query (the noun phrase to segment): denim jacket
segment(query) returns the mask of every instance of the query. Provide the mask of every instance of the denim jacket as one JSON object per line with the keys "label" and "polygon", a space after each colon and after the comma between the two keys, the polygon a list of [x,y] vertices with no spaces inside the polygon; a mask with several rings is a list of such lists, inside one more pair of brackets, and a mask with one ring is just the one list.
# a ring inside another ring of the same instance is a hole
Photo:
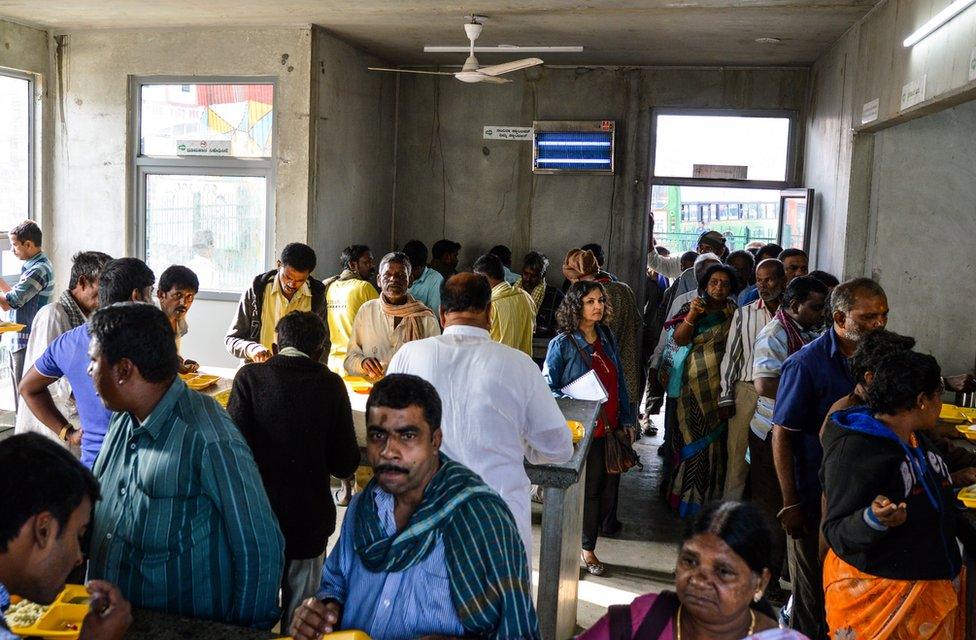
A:
{"label": "denim jacket", "polygon": [[[595,351],[578,330],[571,334],[561,333],[550,341],[543,370],[543,374],[554,396],[565,397],[561,389],[590,370],[573,341],[585,350],[591,359]],[[617,370],[619,409],[618,422],[622,427],[637,424],[626,388],[616,340],[608,328],[598,324],[596,328],[604,351],[611,359]]]}

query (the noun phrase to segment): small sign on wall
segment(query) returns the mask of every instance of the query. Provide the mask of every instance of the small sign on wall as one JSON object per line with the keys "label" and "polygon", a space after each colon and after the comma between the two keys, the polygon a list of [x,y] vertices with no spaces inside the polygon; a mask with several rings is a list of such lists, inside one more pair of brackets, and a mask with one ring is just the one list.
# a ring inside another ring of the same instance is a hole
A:
{"label": "small sign on wall", "polygon": [[485,126],[483,135],[484,139],[510,140],[527,141],[532,139],[533,127],[499,126]]}
{"label": "small sign on wall", "polygon": [[913,80],[903,86],[902,91],[900,110],[904,110],[922,102],[925,100],[925,95],[926,75],[922,75],[920,78]]}
{"label": "small sign on wall", "polygon": [[747,180],[748,167],[736,165],[723,165],[693,164],[693,178],[727,180]]}
{"label": "small sign on wall", "polygon": [[866,124],[878,120],[880,100],[877,98],[868,102],[863,105],[861,123]]}
{"label": "small sign on wall", "polygon": [[177,153],[181,156],[228,156],[231,152],[231,140],[207,140],[203,139],[187,140],[182,139],[177,141]]}
{"label": "small sign on wall", "polygon": [[976,80],[976,46],[972,50],[970,59],[968,79],[972,81]]}

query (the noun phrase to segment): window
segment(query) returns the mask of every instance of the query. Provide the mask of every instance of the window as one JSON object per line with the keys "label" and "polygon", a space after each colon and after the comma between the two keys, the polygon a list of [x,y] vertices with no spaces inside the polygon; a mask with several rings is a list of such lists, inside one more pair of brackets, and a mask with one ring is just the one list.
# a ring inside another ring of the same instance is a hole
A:
{"label": "window", "polygon": [[[652,178],[673,178],[680,184],[744,183],[741,186],[775,186],[779,188],[792,186],[793,144],[796,113],[784,111],[676,110],[661,109],[653,111]],[[704,165],[719,165],[712,173],[696,174],[696,166],[701,170]],[[741,179],[734,179],[729,176],[744,170],[746,175]]]}
{"label": "window", "polygon": [[[31,76],[8,71],[0,71],[0,233],[4,234],[19,222],[34,217],[33,207],[34,163],[33,143],[34,131],[33,80]],[[0,253],[0,274],[19,274],[21,263],[8,248]]]}
{"label": "window", "polygon": [[139,133],[134,152],[136,254],[144,258],[157,275],[171,264],[185,264],[198,275],[205,298],[235,299],[257,273],[265,271],[270,263],[270,234],[274,197],[274,101],[275,85],[272,79],[217,79],[189,84],[183,79],[133,79],[136,105],[132,130]]}

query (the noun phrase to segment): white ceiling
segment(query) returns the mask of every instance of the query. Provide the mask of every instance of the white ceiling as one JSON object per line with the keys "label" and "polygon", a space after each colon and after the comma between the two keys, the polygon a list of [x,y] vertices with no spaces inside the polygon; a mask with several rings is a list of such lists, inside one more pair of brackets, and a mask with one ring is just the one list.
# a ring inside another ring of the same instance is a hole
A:
{"label": "white ceiling", "polygon": [[[547,54],[544,58],[548,64],[680,65],[805,65],[814,61],[853,24],[879,0],[537,0],[481,0],[475,4],[435,0],[361,0],[350,2],[319,0],[0,0],[0,16],[58,31],[123,28],[261,27],[317,24],[392,63],[404,65],[461,63],[464,54],[424,54],[423,44],[468,44],[461,25],[466,14],[476,13],[490,16],[478,45],[584,45],[584,53]],[[780,38],[780,44],[757,44],[756,37]],[[487,61],[499,61],[512,55],[478,54]]]}

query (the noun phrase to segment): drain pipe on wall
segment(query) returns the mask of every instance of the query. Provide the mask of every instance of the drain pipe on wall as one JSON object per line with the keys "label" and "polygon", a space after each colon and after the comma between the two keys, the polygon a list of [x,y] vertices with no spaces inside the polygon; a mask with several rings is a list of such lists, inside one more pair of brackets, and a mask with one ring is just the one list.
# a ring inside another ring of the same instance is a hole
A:
{"label": "drain pipe on wall", "polygon": [[395,73],[395,89],[393,145],[392,189],[391,208],[390,241],[389,249],[392,251],[396,248],[396,221],[397,199],[398,135],[399,121],[400,75]]}

